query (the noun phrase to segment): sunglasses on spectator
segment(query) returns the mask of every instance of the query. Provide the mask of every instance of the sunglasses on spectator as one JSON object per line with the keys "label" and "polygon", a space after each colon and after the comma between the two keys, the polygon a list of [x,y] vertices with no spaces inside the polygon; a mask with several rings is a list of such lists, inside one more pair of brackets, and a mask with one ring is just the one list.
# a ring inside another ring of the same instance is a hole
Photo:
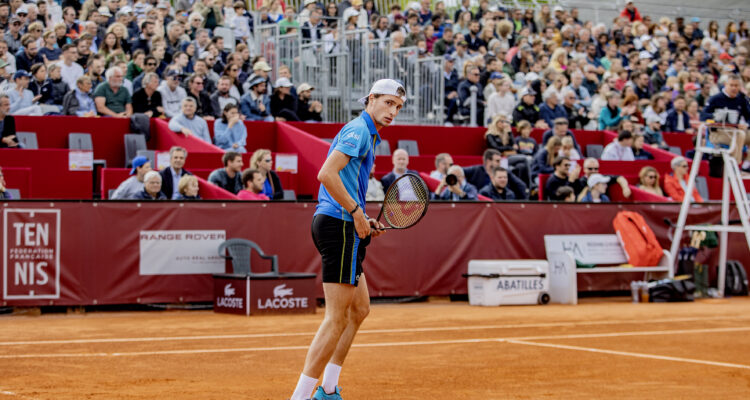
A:
{"label": "sunglasses on spectator", "polygon": [[155,66],[158,64],[150,62],[145,64],[147,65],[145,66]]}
{"label": "sunglasses on spectator", "polygon": [[264,162],[271,163],[272,161],[272,159],[268,159],[264,160]]}
{"label": "sunglasses on spectator", "polygon": [[651,179],[655,179],[658,177],[655,175],[649,175],[647,176],[646,177],[646,178]]}
{"label": "sunglasses on spectator", "polygon": [[205,83],[202,81],[194,81],[194,84],[198,85],[202,85]]}
{"label": "sunglasses on spectator", "polygon": [[597,167],[586,167],[585,169],[588,171],[597,171],[600,169]]}
{"label": "sunglasses on spectator", "polygon": [[567,122],[559,121],[561,122],[556,122],[555,125],[568,125],[568,122]]}

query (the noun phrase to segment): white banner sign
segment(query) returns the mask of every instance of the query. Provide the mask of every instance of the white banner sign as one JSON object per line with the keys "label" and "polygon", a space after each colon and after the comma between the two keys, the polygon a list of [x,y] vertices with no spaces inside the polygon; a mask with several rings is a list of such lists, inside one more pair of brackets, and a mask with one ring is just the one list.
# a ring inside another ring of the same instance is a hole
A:
{"label": "white banner sign", "polygon": [[276,172],[286,172],[297,173],[298,167],[298,158],[297,154],[289,154],[278,153],[276,156]]}
{"label": "white banner sign", "polygon": [[71,150],[69,153],[69,171],[91,171],[93,168],[93,151],[75,151]]}
{"label": "white banner sign", "polygon": [[626,263],[627,259],[618,240],[616,235],[611,234],[605,235],[545,235],[544,238],[546,251],[548,255],[552,252],[570,252],[576,261],[585,264],[619,264]]}
{"label": "white banner sign", "polygon": [[170,159],[169,152],[157,152],[156,155],[156,166],[152,166],[152,168],[159,170],[167,169],[170,165]]}
{"label": "white banner sign", "polygon": [[225,273],[225,260],[218,255],[218,246],[226,240],[226,234],[224,230],[160,230],[156,231],[140,231],[140,275],[169,275]]}

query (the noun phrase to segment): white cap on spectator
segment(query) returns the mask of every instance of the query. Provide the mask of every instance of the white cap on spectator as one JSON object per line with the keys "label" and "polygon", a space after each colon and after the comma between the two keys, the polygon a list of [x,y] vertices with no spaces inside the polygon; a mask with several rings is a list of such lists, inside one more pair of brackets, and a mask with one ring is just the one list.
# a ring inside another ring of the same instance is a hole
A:
{"label": "white cap on spectator", "polygon": [[564,11],[563,7],[559,5],[558,5],[553,8],[554,13],[555,12],[561,11],[560,12]]}
{"label": "white cap on spectator", "polygon": [[532,82],[536,80],[539,80],[539,76],[537,73],[533,72],[530,72],[525,75],[525,80],[528,82]]}
{"label": "white cap on spectator", "polygon": [[124,6],[117,12],[119,13],[123,13],[123,14],[127,13],[132,14],[133,12],[132,8],[129,6]]}
{"label": "white cap on spectator", "polygon": [[597,173],[598,174],[592,174],[589,178],[588,177],[587,184],[589,188],[593,188],[596,184],[603,183],[608,183],[610,180],[610,178]]}
{"label": "white cap on spectator", "polygon": [[308,90],[313,90],[314,88],[313,86],[307,83],[303,83],[297,87],[297,92],[300,93],[301,93]]}
{"label": "white cap on spectator", "polygon": [[28,8],[26,4],[22,4],[16,11],[16,14],[23,14],[21,13],[28,15]]}
{"label": "white cap on spectator", "polygon": [[344,12],[343,16],[343,20],[346,21],[350,18],[355,16],[359,16],[359,11],[356,10],[352,8],[347,8]]}
{"label": "white cap on spectator", "polygon": [[398,92],[399,88],[405,92],[403,85],[397,81],[392,79],[382,79],[375,82],[372,87],[368,95],[359,99],[360,104],[365,104],[366,99],[368,98],[370,94],[379,94],[392,95],[398,97],[402,99],[402,101],[406,102],[406,97],[399,94]]}
{"label": "white cap on spectator", "polygon": [[170,8],[169,4],[162,2],[155,7],[158,9],[168,9]]}
{"label": "white cap on spectator", "polygon": [[639,54],[639,58],[642,59],[652,59],[653,57],[653,55],[651,53],[646,50],[642,50]]}
{"label": "white cap on spectator", "polygon": [[111,17],[112,15],[108,7],[104,6],[100,7],[99,7],[98,11],[102,16]]}
{"label": "white cap on spectator", "polygon": [[285,77],[282,77],[277,79],[274,86],[277,87],[292,87],[294,86],[289,79]]}
{"label": "white cap on spectator", "polygon": [[310,5],[311,4],[315,4],[316,2],[316,0],[305,0],[304,2],[304,6]]}

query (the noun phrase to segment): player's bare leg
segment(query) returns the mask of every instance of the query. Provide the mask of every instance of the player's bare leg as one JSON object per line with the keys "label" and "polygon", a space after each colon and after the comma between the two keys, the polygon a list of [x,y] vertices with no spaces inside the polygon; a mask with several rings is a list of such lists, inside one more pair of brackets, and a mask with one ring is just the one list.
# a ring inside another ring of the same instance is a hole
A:
{"label": "player's bare leg", "polygon": [[[339,366],[342,365],[347,355],[357,331],[369,313],[370,307],[370,299],[364,272],[360,278],[359,283],[355,291],[354,297],[349,307],[348,318],[347,324],[339,340],[330,362]],[[329,392],[332,391],[324,386],[324,389]]]}

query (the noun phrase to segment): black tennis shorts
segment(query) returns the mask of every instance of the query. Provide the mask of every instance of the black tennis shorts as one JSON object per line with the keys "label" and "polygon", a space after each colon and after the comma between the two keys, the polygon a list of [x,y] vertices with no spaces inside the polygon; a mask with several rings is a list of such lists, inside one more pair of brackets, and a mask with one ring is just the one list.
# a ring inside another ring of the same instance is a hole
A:
{"label": "black tennis shorts", "polygon": [[313,241],[322,258],[322,282],[327,283],[342,283],[357,286],[363,270],[362,265],[366,252],[366,247],[370,242],[370,236],[363,240],[358,237],[352,221],[346,221],[318,213],[313,219],[311,228]]}

